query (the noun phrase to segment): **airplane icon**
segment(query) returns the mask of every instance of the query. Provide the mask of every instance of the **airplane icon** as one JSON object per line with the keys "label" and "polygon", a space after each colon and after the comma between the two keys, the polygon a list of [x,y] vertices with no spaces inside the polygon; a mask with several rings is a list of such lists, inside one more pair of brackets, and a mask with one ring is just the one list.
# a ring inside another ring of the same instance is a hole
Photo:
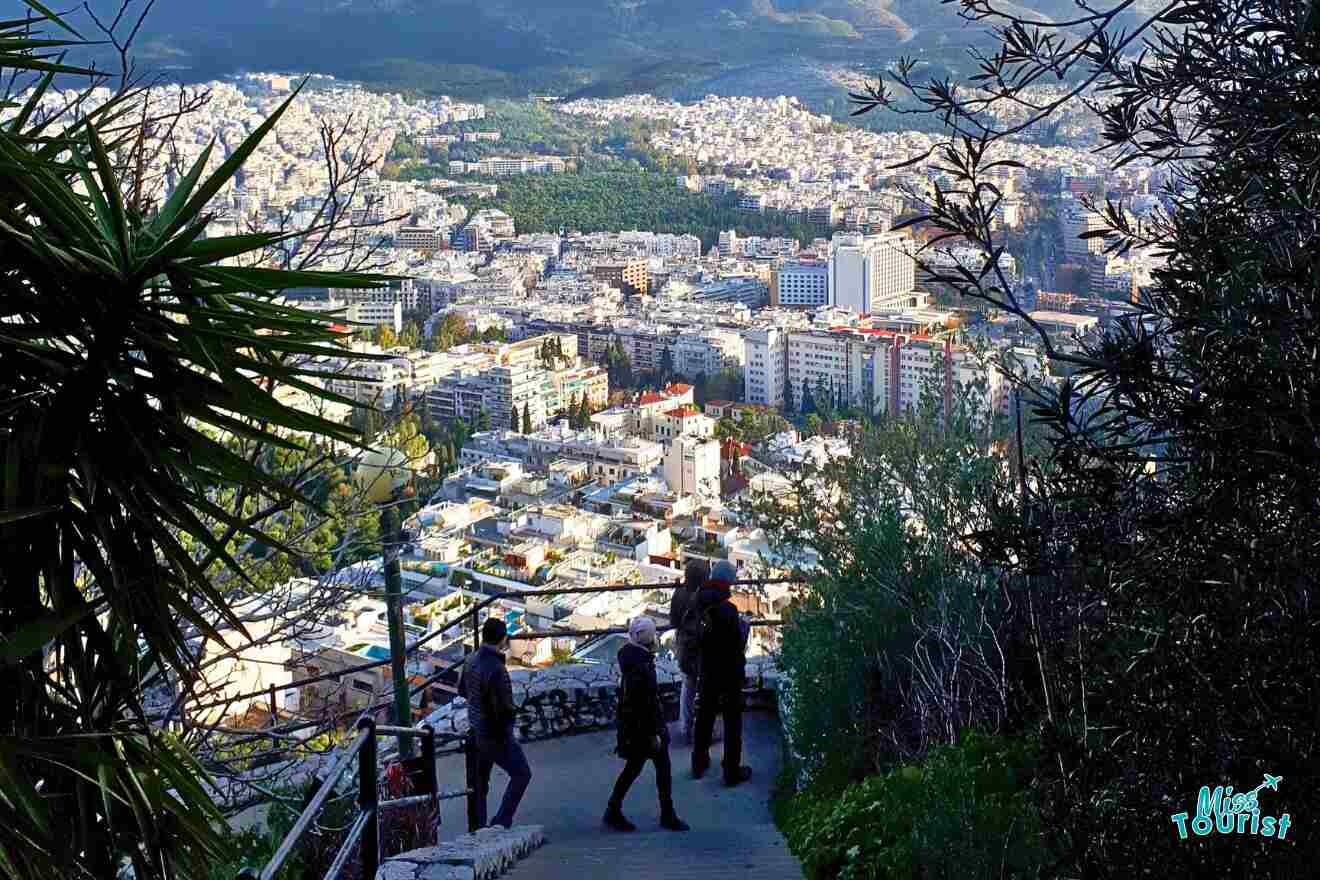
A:
{"label": "airplane icon", "polygon": [[1265,781],[1246,794],[1248,798],[1254,798],[1262,789],[1267,788],[1278,791],[1278,783],[1282,780],[1283,776],[1274,776],[1265,772]]}

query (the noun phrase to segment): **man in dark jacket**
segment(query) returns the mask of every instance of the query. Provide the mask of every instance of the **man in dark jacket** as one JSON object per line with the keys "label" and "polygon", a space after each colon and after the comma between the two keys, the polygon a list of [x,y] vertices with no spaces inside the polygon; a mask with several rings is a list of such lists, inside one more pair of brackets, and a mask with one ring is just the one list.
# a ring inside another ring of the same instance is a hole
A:
{"label": "man in dark jacket", "polygon": [[675,646],[678,663],[683,676],[680,704],[680,727],[684,744],[692,745],[695,726],[697,690],[700,665],[700,649],[696,601],[699,591],[705,586],[709,573],[709,566],[701,559],[692,559],[687,563],[682,584],[673,591],[669,612],[670,623],[675,629]]}
{"label": "man in dark jacket", "polygon": [[491,616],[482,626],[482,646],[466,660],[458,690],[467,700],[469,729],[478,753],[478,826],[486,827],[487,799],[493,766],[499,766],[510,778],[500,808],[491,824],[509,828],[513,823],[514,815],[531,779],[531,770],[521,747],[514,737],[515,709],[510,678],[506,667],[507,629],[503,620]]}
{"label": "man in dark jacket", "polygon": [[668,748],[669,736],[658,691],[654,654],[658,644],[654,622],[648,616],[634,618],[629,627],[629,640],[617,654],[621,675],[620,696],[618,708],[618,742],[616,753],[627,762],[616,782],[603,819],[605,826],[621,831],[635,831],[636,827],[623,814],[622,805],[630,788],[639,776],[648,760],[654,762],[661,815],[660,826],[671,831],[686,831],[689,827],[676,814],[672,798],[672,774]]}
{"label": "man in dark jacket", "polygon": [[730,589],[737,576],[734,566],[726,560],[715,565],[705,588],[697,596],[698,609],[703,617],[701,646],[700,690],[692,759],[693,778],[701,778],[710,766],[709,755],[716,715],[723,715],[725,732],[723,771],[725,785],[734,786],[751,779],[752,769],[741,764],[743,689],[745,678],[745,654],[748,629],[732,602]]}

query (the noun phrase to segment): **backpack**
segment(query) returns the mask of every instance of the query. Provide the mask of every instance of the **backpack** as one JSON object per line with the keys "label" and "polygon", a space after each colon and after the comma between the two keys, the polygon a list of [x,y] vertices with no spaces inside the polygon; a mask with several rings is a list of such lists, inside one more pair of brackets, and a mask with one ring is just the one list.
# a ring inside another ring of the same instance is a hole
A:
{"label": "backpack", "polygon": [[713,627],[712,612],[718,603],[709,606],[703,611],[699,612],[695,595],[686,609],[679,629],[680,637],[686,644],[685,650],[696,650],[699,654],[702,645]]}

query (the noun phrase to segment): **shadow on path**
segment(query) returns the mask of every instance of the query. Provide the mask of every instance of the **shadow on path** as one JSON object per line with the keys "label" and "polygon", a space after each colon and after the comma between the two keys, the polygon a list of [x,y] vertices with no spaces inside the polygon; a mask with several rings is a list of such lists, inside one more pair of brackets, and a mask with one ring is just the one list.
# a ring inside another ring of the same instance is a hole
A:
{"label": "shadow on path", "polygon": [[[769,808],[772,787],[779,774],[781,754],[777,719],[762,712],[748,712],[744,719],[744,762],[755,769],[752,781],[732,789],[722,787],[719,767],[723,748],[717,743],[712,751],[712,768],[701,781],[690,778],[690,749],[679,744],[671,745],[676,810],[693,829],[682,834],[660,830],[653,769],[649,765],[630,792],[623,811],[638,827],[638,832],[622,834],[604,829],[600,822],[610,791],[624,762],[613,754],[616,733],[609,731],[573,736],[524,745],[534,775],[516,818],[516,825],[543,825],[548,844],[510,872],[513,880],[592,880],[596,878],[755,878],[759,880],[800,880],[802,873],[773,823]],[[441,841],[466,832],[463,801],[455,800],[444,809]],[[462,788],[464,775],[462,757],[447,757],[438,763],[441,789]],[[493,775],[490,796],[491,813],[496,809],[508,778],[498,768]]]}

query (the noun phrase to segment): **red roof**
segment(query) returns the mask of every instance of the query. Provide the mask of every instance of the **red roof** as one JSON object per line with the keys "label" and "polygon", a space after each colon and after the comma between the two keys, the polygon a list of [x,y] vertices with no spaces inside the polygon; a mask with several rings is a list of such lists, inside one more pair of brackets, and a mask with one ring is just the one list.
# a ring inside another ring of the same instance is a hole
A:
{"label": "red roof", "polygon": [[667,400],[668,397],[655,392],[644,392],[638,399],[638,403],[642,405],[657,403]]}
{"label": "red roof", "polygon": [[681,418],[699,415],[701,411],[694,406],[685,404],[664,413],[668,416]]}
{"label": "red roof", "polygon": [[665,393],[672,395],[683,395],[693,390],[693,386],[682,383],[673,383],[665,389]]}

